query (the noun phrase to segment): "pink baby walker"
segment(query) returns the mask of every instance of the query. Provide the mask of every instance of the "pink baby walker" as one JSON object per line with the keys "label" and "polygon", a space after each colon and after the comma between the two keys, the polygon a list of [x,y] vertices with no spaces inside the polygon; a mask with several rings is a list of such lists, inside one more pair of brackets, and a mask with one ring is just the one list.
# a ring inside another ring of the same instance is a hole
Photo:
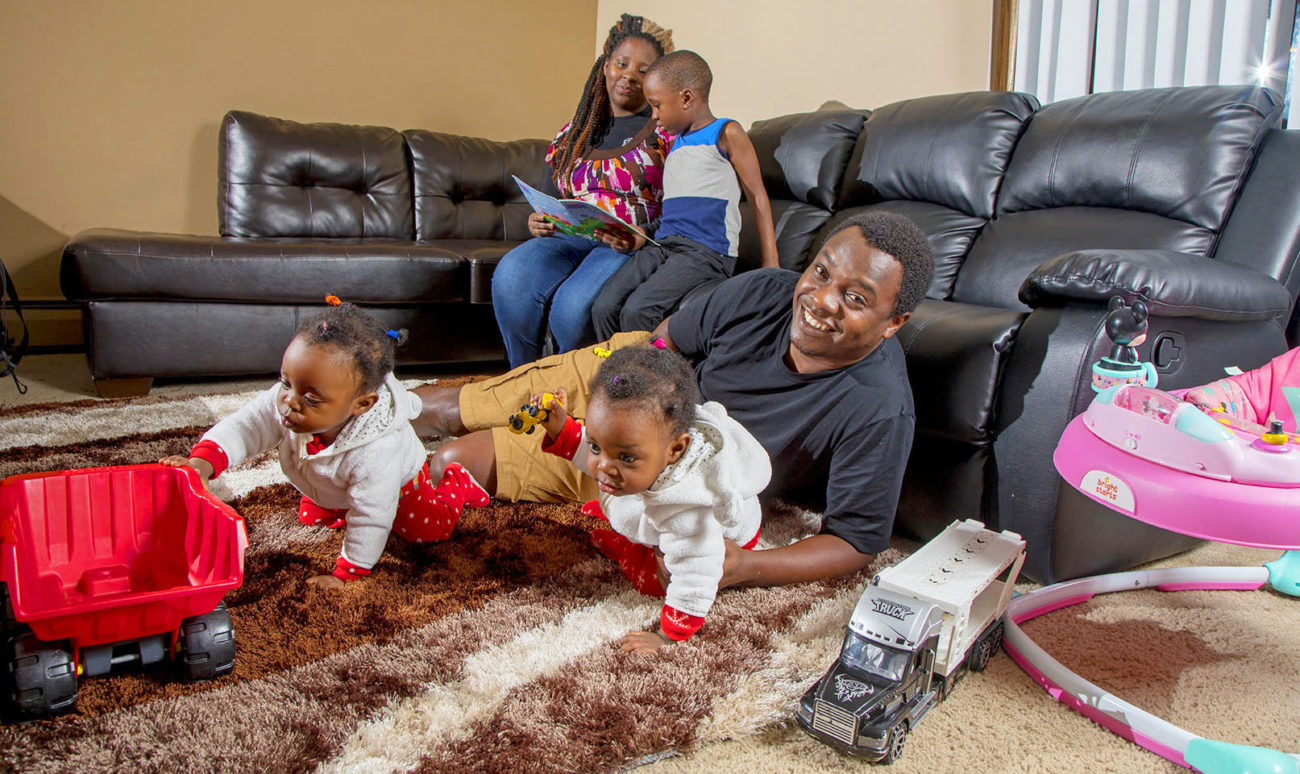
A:
{"label": "pink baby walker", "polygon": [[1063,582],[1014,598],[1005,615],[1005,646],[1012,657],[1053,696],[1112,731],[1180,765],[1205,772],[1300,772],[1300,756],[1260,747],[1234,744],[1198,737],[1120,699],[1064,667],[1025,635],[1018,624],[1039,615],[1085,601],[1098,594],[1146,587],[1168,591],[1198,589],[1257,589],[1269,583],[1278,592],[1300,597],[1300,531],[1300,438],[1282,432],[1279,422],[1260,435],[1224,416],[1207,414],[1173,394],[1136,383],[1118,383],[1100,390],[1087,410],[1067,425],[1053,457],[1062,478],[1089,498],[1127,516],[1172,531],[1216,541],[1287,550],[1281,558],[1262,567],[1192,567],[1123,572]]}

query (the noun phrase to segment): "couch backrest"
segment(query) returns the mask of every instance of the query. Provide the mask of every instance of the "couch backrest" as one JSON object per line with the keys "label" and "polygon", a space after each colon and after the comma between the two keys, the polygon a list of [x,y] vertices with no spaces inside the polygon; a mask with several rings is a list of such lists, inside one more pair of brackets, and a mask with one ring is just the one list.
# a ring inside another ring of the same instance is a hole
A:
{"label": "couch backrest", "polygon": [[523,240],[528,238],[527,219],[531,209],[511,176],[517,176],[534,187],[540,187],[546,174],[544,157],[548,142],[540,139],[501,142],[421,130],[403,131],[410,150],[415,200],[415,228],[417,240],[463,239]]}
{"label": "couch backrest", "polygon": [[402,134],[388,128],[325,123],[305,124],[232,110],[223,119],[219,141],[218,198],[219,229],[222,236],[264,238],[285,237],[411,239],[414,234],[410,178]]}
{"label": "couch backrest", "polygon": [[949,298],[959,269],[976,235],[993,215],[997,193],[1015,145],[1038,104],[1032,95],[1010,92],[973,92],[912,99],[890,104],[874,110],[855,146],[830,228],[847,217],[867,209],[888,210],[911,218],[928,236],[935,253],[935,275],[927,296]]}
{"label": "couch backrest", "polygon": [[1219,233],[1233,206],[1264,134],[1280,122],[1280,106],[1273,92],[1255,88],[1214,86],[1101,93],[1050,104],[1034,114],[1013,153],[997,201],[995,218],[979,235],[960,268],[952,300],[1005,308],[1027,309],[1016,296],[1023,279],[1043,261],[1069,251],[1095,248],[1166,249],[1212,256]]}
{"label": "couch backrest", "polygon": [[[788,115],[754,122],[748,133],[758,158],[763,182],[770,201],[778,251],[782,266],[799,271],[806,267],[811,247],[819,231],[829,218],[839,195],[846,163],[861,132],[868,111],[845,109],[825,109],[813,112]],[[740,237],[738,271],[758,267],[761,249],[750,203],[742,202],[742,231]]]}

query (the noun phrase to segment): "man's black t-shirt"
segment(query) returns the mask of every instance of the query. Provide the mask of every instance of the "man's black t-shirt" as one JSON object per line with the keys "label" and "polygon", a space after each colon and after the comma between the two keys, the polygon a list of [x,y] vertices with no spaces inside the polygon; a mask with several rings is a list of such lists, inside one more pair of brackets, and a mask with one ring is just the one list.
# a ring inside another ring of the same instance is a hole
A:
{"label": "man's black t-shirt", "polygon": [[913,434],[914,408],[901,345],[890,337],[863,360],[841,369],[813,374],[797,374],[784,362],[790,341],[794,289],[800,275],[784,269],[762,269],[744,273],[720,284],[706,300],[689,305],[670,317],[668,334],[679,351],[696,362],[695,373],[704,399],[717,401],[763,445],[772,459],[773,479],[768,491],[819,504],[824,495],[825,511],[822,532],[840,537],[863,553],[876,553],[887,548]]}

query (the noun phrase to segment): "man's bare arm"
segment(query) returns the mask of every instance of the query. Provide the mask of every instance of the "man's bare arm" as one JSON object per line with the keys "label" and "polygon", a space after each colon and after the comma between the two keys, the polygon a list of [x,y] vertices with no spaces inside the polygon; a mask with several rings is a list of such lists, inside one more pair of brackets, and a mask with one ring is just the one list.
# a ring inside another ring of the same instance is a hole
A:
{"label": "man's bare arm", "polygon": [[662,339],[667,349],[676,352],[680,351],[669,335],[668,330],[669,323],[671,316],[661,321],[652,334],[652,337]]}
{"label": "man's bare arm", "polygon": [[874,559],[874,555],[861,553],[841,538],[826,533],[804,539],[788,546],[764,550],[746,551],[728,540],[723,579],[719,587],[736,586],[777,586],[844,576],[857,572],[865,567]]}

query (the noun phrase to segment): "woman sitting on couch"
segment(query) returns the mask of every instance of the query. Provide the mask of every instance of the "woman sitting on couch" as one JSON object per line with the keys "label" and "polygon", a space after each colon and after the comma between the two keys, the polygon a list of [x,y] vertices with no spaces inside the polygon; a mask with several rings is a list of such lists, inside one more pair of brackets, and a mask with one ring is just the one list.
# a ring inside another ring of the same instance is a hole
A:
{"label": "woman sitting on couch", "polygon": [[[561,198],[581,199],[611,212],[630,224],[644,228],[659,217],[662,194],[662,174],[669,138],[656,124],[643,92],[644,73],[651,63],[673,49],[670,33],[644,17],[625,14],[610,31],[601,54],[594,63],[573,119],[561,129],[545,157],[552,173],[541,190]],[[590,306],[607,280],[643,242],[600,231],[602,243],[557,232],[553,224],[532,212],[528,224],[534,238],[506,254],[496,268],[492,283],[493,305],[512,368],[540,357],[548,326],[560,353],[594,341]]]}

